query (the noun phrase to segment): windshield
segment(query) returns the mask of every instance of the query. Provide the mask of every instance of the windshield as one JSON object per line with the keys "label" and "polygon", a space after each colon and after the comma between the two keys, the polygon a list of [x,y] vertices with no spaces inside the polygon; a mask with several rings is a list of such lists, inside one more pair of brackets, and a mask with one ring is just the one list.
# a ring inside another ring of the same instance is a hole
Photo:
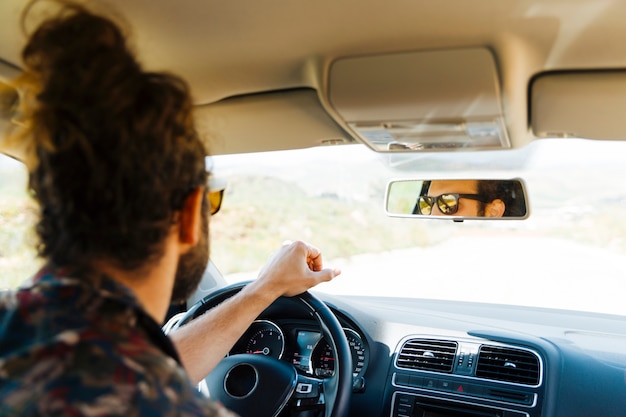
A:
{"label": "windshield", "polygon": [[[341,277],[316,287],[316,291],[338,294],[388,296],[480,302],[556,308],[626,315],[626,305],[616,288],[622,288],[626,273],[626,167],[622,157],[626,152],[626,142],[612,142],[561,139],[536,141],[520,150],[471,153],[390,154],[376,153],[361,144],[266,153],[217,156],[212,158],[216,178],[227,182],[223,205],[211,221],[211,259],[229,282],[253,279],[275,249],[284,241],[302,239],[322,249],[326,265],[343,269]],[[417,178],[522,178],[526,184],[530,214],[526,220],[489,221],[473,220],[457,223],[447,220],[394,218],[385,216],[384,199],[386,186],[390,179]],[[35,257],[33,227],[37,216],[34,204],[26,192],[26,174],[23,165],[3,155],[0,160],[0,288],[13,288],[30,276],[41,264]]]}
{"label": "windshield", "polygon": [[[626,166],[620,156],[626,151],[626,143],[561,139],[536,141],[523,149],[508,151],[406,155],[376,153],[360,145],[214,157],[215,173],[228,182],[222,209],[211,221],[211,258],[230,282],[252,279],[277,245],[286,240],[304,239],[322,249],[326,265],[342,268],[343,274],[331,283],[320,285],[317,290],[336,294],[379,295],[496,303],[590,311],[626,315],[623,297],[613,289],[622,287],[626,268],[626,181]],[[489,221],[473,220],[460,223],[439,220],[390,218],[384,214],[384,194],[388,180],[402,178],[443,178],[476,177],[521,178],[526,182],[531,216],[523,221]]]}

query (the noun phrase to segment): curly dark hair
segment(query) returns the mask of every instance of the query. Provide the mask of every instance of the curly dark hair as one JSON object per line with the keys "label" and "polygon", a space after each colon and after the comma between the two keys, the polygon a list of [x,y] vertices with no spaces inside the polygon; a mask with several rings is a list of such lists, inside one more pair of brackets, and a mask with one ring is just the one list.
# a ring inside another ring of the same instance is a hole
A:
{"label": "curly dark hair", "polygon": [[[478,180],[478,194],[485,196],[490,201],[497,199],[501,199],[505,205],[504,217],[522,217],[526,215],[526,203],[524,198],[524,194],[519,181],[513,180]],[[482,206],[483,213],[479,215],[484,215],[484,202]]]}
{"label": "curly dark hair", "polygon": [[171,74],[144,71],[127,44],[125,34],[113,20],[93,13],[77,3],[63,1],[59,12],[39,25],[30,37],[22,53],[25,71],[22,81],[32,96],[23,112],[29,131],[35,163],[30,168],[29,187],[40,204],[40,219],[36,229],[40,238],[39,255],[59,265],[88,265],[95,260],[107,260],[124,269],[133,270],[162,255],[164,241],[186,196],[197,187],[204,187],[208,181],[205,163],[206,150],[194,126],[189,88],[181,78]]}

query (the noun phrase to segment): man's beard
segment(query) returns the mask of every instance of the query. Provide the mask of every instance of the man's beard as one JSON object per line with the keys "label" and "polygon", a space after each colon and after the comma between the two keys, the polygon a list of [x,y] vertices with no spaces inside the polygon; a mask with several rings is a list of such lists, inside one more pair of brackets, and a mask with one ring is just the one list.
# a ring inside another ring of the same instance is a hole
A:
{"label": "man's beard", "polygon": [[208,219],[208,213],[203,213],[202,228],[198,243],[187,252],[181,256],[178,264],[171,300],[174,303],[179,303],[188,299],[197,288],[202,278],[209,260]]}

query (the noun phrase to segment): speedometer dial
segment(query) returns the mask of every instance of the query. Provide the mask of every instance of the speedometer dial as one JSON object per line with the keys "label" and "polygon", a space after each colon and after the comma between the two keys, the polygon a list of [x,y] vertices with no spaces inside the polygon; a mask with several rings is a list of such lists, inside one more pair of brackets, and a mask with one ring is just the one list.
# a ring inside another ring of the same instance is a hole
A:
{"label": "speedometer dial", "polygon": [[[325,339],[321,339],[313,351],[312,360],[313,371],[316,376],[321,377],[328,377],[333,376],[335,367],[334,363],[335,359],[335,354],[333,349]],[[362,376],[366,369],[369,356],[369,351],[366,344],[356,332],[350,329],[344,328],[344,332],[346,335],[350,348],[353,366],[353,377]]]}
{"label": "speedometer dial", "polygon": [[285,345],[283,331],[274,323],[267,320],[256,320],[250,327],[245,336],[246,340],[245,349],[245,353],[256,354],[260,354],[273,357],[279,359],[282,357]]}

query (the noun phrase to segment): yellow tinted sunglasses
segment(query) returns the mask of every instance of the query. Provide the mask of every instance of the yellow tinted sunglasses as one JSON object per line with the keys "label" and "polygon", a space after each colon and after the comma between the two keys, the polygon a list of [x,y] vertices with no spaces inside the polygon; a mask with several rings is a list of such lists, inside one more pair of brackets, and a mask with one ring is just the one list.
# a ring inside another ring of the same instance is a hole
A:
{"label": "yellow tinted sunglasses", "polygon": [[217,213],[220,210],[224,192],[224,188],[219,190],[210,190],[206,192],[207,196],[210,207],[210,214],[213,215]]}
{"label": "yellow tinted sunglasses", "polygon": [[[217,213],[220,210],[226,185],[226,181],[222,178],[216,177],[210,174],[209,179],[207,185],[207,191],[206,193],[207,199],[210,205],[210,214],[213,215]],[[210,159],[206,160],[210,162]]]}

